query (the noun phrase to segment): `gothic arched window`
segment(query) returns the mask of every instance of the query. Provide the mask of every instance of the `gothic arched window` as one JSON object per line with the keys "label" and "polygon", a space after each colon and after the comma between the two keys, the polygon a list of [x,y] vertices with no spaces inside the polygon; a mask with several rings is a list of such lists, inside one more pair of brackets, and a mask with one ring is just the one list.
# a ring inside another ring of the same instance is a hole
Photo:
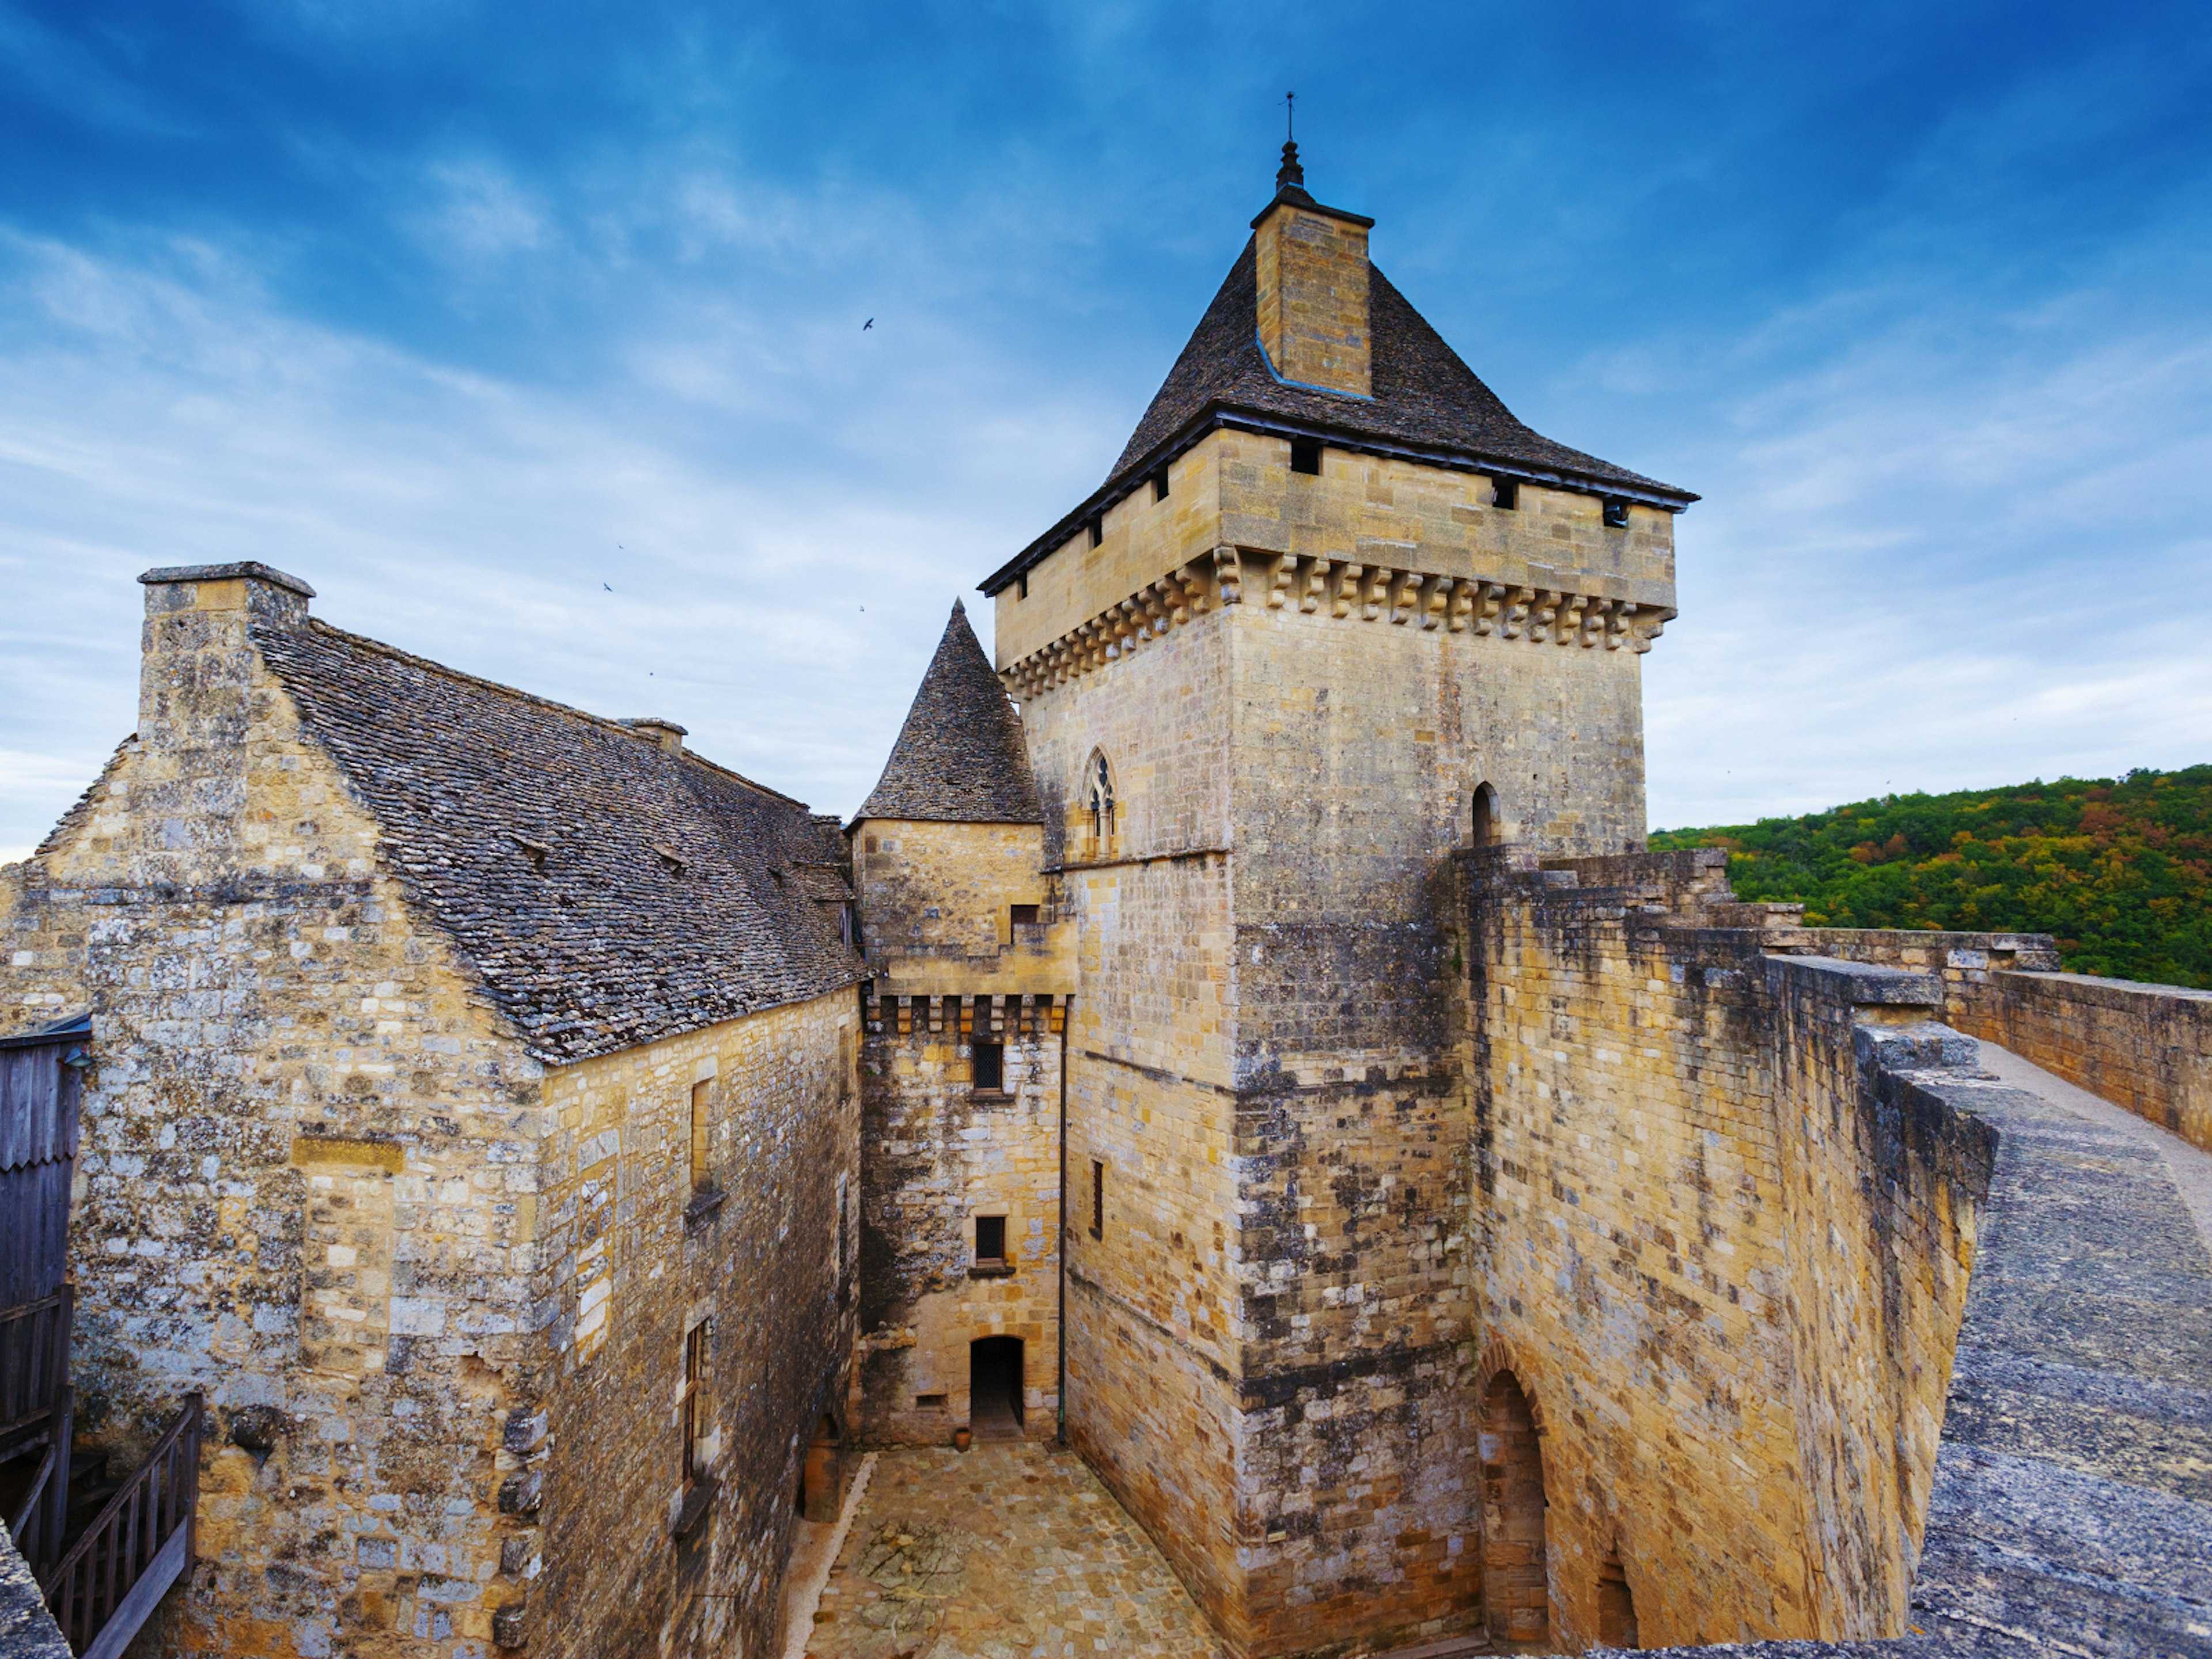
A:
{"label": "gothic arched window", "polygon": [[1088,804],[1091,823],[1091,835],[1103,844],[1113,836],[1115,799],[1110,766],[1102,752],[1094,750],[1090,761],[1086,782]]}

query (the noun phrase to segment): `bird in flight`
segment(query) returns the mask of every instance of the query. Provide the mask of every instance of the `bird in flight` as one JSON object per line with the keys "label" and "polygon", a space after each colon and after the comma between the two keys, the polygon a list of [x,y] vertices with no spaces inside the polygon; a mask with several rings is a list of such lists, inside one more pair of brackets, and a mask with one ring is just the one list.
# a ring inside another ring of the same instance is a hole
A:
{"label": "bird in flight", "polygon": [[605,584],[603,580],[603,588],[609,592],[612,592],[611,585]]}
{"label": "bird in flight", "polygon": [[863,331],[867,331],[872,328],[874,320],[872,316],[863,325]]}

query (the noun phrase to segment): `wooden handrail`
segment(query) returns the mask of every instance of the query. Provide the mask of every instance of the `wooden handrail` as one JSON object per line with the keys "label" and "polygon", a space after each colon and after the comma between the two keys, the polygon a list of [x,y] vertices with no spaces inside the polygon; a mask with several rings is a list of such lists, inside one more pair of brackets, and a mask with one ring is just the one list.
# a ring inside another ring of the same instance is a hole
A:
{"label": "wooden handrail", "polygon": [[42,1583],[50,1607],[75,1652],[85,1659],[118,1655],[165,1591],[191,1561],[198,1476],[204,1397],[197,1390],[186,1395],[184,1411]]}

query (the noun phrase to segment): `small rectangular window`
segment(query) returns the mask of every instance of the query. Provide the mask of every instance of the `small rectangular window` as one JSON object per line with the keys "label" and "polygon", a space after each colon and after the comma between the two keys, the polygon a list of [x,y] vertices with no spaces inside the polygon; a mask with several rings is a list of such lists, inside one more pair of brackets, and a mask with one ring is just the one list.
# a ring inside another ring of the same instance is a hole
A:
{"label": "small rectangular window", "polygon": [[1291,470],[1295,474],[1318,475],[1322,472],[1322,444],[1317,439],[1291,439]]}
{"label": "small rectangular window", "polygon": [[710,1187],[709,1146],[711,1080],[702,1080],[693,1085],[690,1094],[690,1168],[694,1191],[705,1191]]}
{"label": "small rectangular window", "polygon": [[1003,1061],[1003,1045],[998,1042],[979,1042],[973,1044],[974,1088],[978,1091],[1003,1092],[1004,1067]]}
{"label": "small rectangular window", "polygon": [[916,1409],[939,1411],[945,1409],[947,1403],[947,1395],[942,1393],[918,1394],[915,1398]]}
{"label": "small rectangular window", "polygon": [[1091,1164],[1092,1179],[1091,1236],[1095,1239],[1103,1238],[1104,1205],[1104,1170],[1103,1163],[1094,1160]]}
{"label": "small rectangular window", "polygon": [[1167,500],[1170,493],[1169,473],[1167,468],[1164,466],[1152,475],[1152,499],[1156,502]]}
{"label": "small rectangular window", "polygon": [[1628,502],[1618,498],[1607,498],[1603,503],[1603,523],[1608,527],[1625,528],[1628,522]]}
{"label": "small rectangular window", "polygon": [[1500,510],[1517,510],[1517,481],[1508,478],[1494,478],[1493,483],[1493,505]]}
{"label": "small rectangular window", "polygon": [[1098,547],[1103,542],[1103,514],[1092,519],[1089,524],[1089,545],[1094,548]]}
{"label": "small rectangular window", "polygon": [[1001,1264],[1005,1261],[1006,1218],[1001,1216],[977,1216],[975,1219],[975,1259],[979,1264]]}
{"label": "small rectangular window", "polygon": [[1018,598],[1025,600],[1029,593],[1029,576],[1024,573],[1018,578]]}
{"label": "small rectangular window", "polygon": [[1010,906],[1010,920],[1013,926],[1034,926],[1038,924],[1040,920],[1040,907],[1036,904],[1014,904]]}
{"label": "small rectangular window", "polygon": [[703,1462],[702,1448],[707,1434],[708,1404],[704,1387],[708,1326],[703,1321],[688,1330],[684,1341],[681,1419],[682,1423],[684,1481],[688,1488],[709,1474]]}

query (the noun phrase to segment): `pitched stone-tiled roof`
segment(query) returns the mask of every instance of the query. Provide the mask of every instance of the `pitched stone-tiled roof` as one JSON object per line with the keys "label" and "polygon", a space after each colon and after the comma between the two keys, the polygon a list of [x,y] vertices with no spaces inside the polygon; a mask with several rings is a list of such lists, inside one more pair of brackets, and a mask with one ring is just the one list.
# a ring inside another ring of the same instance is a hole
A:
{"label": "pitched stone-tiled roof", "polygon": [[861,964],[842,941],[836,902],[848,896],[836,820],[688,753],[665,753],[653,736],[436,665],[315,622],[299,630],[258,627],[254,635],[266,661],[383,831],[385,859],[412,896],[451,938],[535,1054],[557,1064],[604,1054],[837,989],[858,979]]}
{"label": "pitched stone-tiled roof", "polygon": [[1273,374],[1258,340],[1255,243],[1249,241],[1140,421],[1104,485],[981,586],[994,595],[1215,423],[1245,424],[1339,439],[1352,445],[1493,469],[1512,475],[1680,507],[1698,497],[1545,438],[1519,421],[1378,270],[1369,266],[1371,397],[1364,398],[1285,383]]}
{"label": "pitched stone-tiled roof", "polygon": [[958,599],[878,782],[854,820],[876,819],[980,823],[1042,823],[1042,813],[1019,718],[981,647]]}

